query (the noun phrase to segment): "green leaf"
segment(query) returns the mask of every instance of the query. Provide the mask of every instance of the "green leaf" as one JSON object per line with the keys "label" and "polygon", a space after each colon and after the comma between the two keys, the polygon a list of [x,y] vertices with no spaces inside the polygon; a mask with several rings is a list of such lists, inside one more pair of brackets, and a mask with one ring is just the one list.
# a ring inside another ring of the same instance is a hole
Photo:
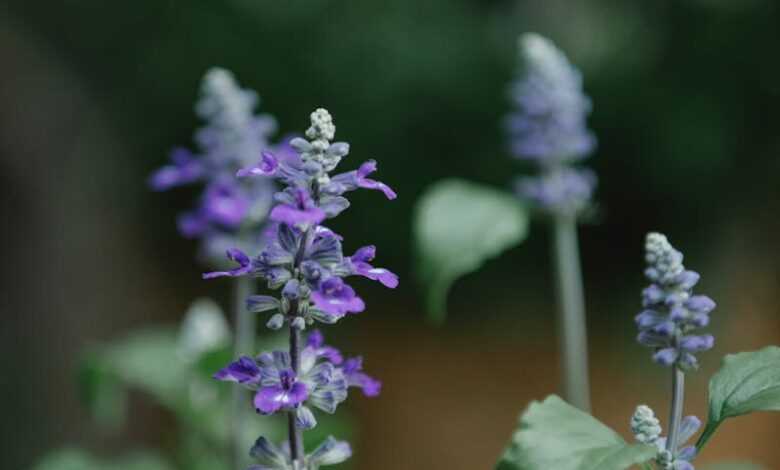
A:
{"label": "green leaf", "polygon": [[422,195],[415,210],[414,227],[415,246],[418,254],[417,270],[420,278],[427,288],[426,302],[430,318],[438,322],[444,321],[446,306],[446,297],[449,287],[458,277],[478,269],[485,261],[522,242],[527,235],[528,221],[527,211],[516,198],[505,192],[486,186],[456,179],[448,179],[436,183]]}
{"label": "green leaf", "polygon": [[172,466],[156,453],[141,451],[134,452],[118,458],[103,460],[95,457],[85,450],[74,448],[68,448],[53,452],[46,456],[34,466],[32,470],[173,470]]}
{"label": "green leaf", "polygon": [[657,450],[652,446],[626,443],[617,433],[588,414],[580,411],[553,394],[542,402],[533,402],[520,418],[519,427],[512,437],[512,441],[496,467],[496,470],[620,470],[649,461],[655,457]]}
{"label": "green leaf", "polygon": [[742,415],[756,411],[780,411],[780,347],[770,346],[758,351],[726,355],[720,370],[711,378],[709,386],[709,415],[707,425],[697,445],[700,450],[725,419]]}
{"label": "green leaf", "polygon": [[746,462],[721,462],[723,463],[712,464],[704,467],[703,470],[765,470],[765,467],[759,465]]}

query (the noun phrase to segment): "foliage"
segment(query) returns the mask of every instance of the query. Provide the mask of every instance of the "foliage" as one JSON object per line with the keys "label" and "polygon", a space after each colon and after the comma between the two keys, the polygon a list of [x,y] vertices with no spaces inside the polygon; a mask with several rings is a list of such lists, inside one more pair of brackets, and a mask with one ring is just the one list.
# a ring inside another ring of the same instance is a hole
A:
{"label": "foliage", "polygon": [[564,470],[620,470],[649,461],[656,455],[656,449],[651,446],[626,443],[618,434],[588,414],[574,408],[553,394],[542,402],[533,402],[520,418],[519,427],[513,436],[510,444],[496,467],[496,470],[545,470],[549,469]]}
{"label": "foliage", "polygon": [[728,355],[724,358],[722,367],[712,378],[709,385],[709,415],[706,427],[697,444],[698,449],[703,447],[715,431],[725,419],[742,415],[757,411],[780,411],[780,347],[770,346],[761,350]]}
{"label": "foliage", "polygon": [[155,453],[144,451],[138,451],[110,461],[103,460],[93,456],[85,451],[78,449],[66,448],[51,453],[34,466],[32,470],[173,470],[172,466],[160,456]]}
{"label": "foliage", "polygon": [[477,269],[489,259],[522,242],[527,235],[528,219],[527,212],[517,199],[507,193],[482,185],[458,179],[447,179],[434,184],[420,199],[417,205],[414,218],[414,235],[416,249],[419,255],[417,269],[420,279],[426,286],[427,307],[431,319],[440,322],[445,318],[446,296],[452,283],[459,277]]}

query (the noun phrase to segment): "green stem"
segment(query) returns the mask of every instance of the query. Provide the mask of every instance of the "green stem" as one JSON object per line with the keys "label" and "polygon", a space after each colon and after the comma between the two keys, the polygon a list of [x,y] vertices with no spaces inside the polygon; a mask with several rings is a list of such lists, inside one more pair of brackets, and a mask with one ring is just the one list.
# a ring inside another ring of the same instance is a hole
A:
{"label": "green stem", "polygon": [[682,419],[684,399],[685,375],[683,371],[674,365],[672,375],[672,401],[670,410],[669,427],[669,432],[666,444],[666,450],[670,452],[673,457],[677,455],[677,443],[679,434],[680,426]]}
{"label": "green stem", "polygon": [[[236,359],[242,355],[254,356],[254,346],[256,330],[256,316],[246,309],[246,300],[252,293],[252,279],[242,276],[234,279],[234,295],[233,302],[235,333],[234,355]],[[247,452],[245,448],[244,437],[246,433],[247,419],[246,421],[247,412],[246,405],[248,397],[247,393],[242,387],[233,387],[232,396],[232,423],[231,427],[234,465],[237,470],[244,470],[247,464],[246,460]]]}
{"label": "green stem", "polygon": [[708,423],[704,431],[699,438],[696,443],[697,454],[701,452],[703,448],[713,435],[718,428],[721,422],[718,422],[713,425],[710,423]]}
{"label": "green stem", "polygon": [[575,215],[556,215],[553,223],[554,233],[553,249],[556,266],[558,309],[559,350],[561,355],[563,395],[568,402],[586,412],[590,412],[590,394],[588,372],[587,331],[586,327],[584,297],[577,236],[577,228]]}

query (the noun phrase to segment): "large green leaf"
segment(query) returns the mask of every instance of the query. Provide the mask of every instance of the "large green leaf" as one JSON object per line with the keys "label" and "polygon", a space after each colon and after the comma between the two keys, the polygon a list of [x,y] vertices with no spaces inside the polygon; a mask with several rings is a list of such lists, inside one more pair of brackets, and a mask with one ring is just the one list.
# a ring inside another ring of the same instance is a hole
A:
{"label": "large green leaf", "polygon": [[720,370],[711,378],[709,386],[709,413],[707,425],[696,446],[700,448],[706,443],[718,427],[725,419],[742,415],[756,411],[780,410],[780,347],[770,346],[758,351],[726,355]]}
{"label": "large green leaf", "polygon": [[765,467],[759,465],[746,462],[724,462],[722,463],[712,464],[704,467],[703,470],[765,470]]}
{"label": "large green leaf", "polygon": [[654,458],[657,451],[651,446],[627,443],[614,431],[591,416],[566,403],[558,397],[553,395],[541,402],[533,402],[520,418],[519,427],[513,436],[510,444],[496,467],[496,470],[621,470],[649,461]]}
{"label": "large green leaf", "polygon": [[56,451],[46,456],[34,466],[32,470],[173,470],[172,466],[156,453],[138,451],[113,459],[98,459],[83,449],[70,448]]}
{"label": "large green leaf", "polygon": [[432,319],[442,321],[445,315],[446,297],[449,287],[458,277],[478,269],[485,261],[522,242],[527,235],[528,219],[527,212],[517,199],[509,194],[487,186],[456,179],[448,179],[435,184],[424,193],[417,204],[414,221],[415,246],[418,254],[417,269],[420,278],[427,288],[427,308]]}

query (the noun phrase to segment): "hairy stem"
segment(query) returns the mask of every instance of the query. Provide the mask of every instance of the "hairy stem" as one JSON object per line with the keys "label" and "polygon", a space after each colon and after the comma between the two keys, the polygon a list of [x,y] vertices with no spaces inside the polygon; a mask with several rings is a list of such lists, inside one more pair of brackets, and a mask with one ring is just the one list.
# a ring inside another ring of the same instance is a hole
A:
{"label": "hairy stem", "polygon": [[[294,463],[303,462],[303,455],[304,451],[303,444],[303,436],[302,429],[296,423],[295,412],[292,410],[288,412],[288,434],[290,446],[291,456]],[[301,336],[300,331],[292,326],[290,326],[290,350],[291,364],[293,369],[297,374],[300,368]]]}
{"label": "hairy stem", "polygon": [[576,220],[574,215],[556,215],[553,223],[554,231],[553,251],[556,264],[558,311],[559,348],[562,362],[562,374],[563,396],[571,404],[586,412],[590,412],[590,395],[588,371],[587,331],[586,327],[584,297],[578,245]]}
{"label": "hairy stem", "polygon": [[[294,466],[303,463],[304,454],[303,431],[296,423],[295,412],[292,410],[288,412],[288,436],[292,461]],[[290,323],[289,352],[293,371],[298,375],[300,367],[301,339],[301,332],[292,325],[292,319],[299,315],[300,301],[308,301],[303,300],[291,302],[290,309]],[[299,246],[293,261],[293,265],[298,276],[305,251],[313,232],[312,228],[309,228],[303,235]]]}
{"label": "hairy stem", "polygon": [[670,452],[674,457],[677,453],[677,443],[683,410],[684,398],[684,384],[685,376],[682,370],[675,366],[672,373],[672,401],[670,410],[669,427],[669,433],[666,445],[666,450]]}
{"label": "hairy stem", "polygon": [[[242,355],[254,356],[254,347],[256,327],[255,315],[248,311],[245,304],[246,300],[252,293],[252,279],[242,276],[234,279],[234,297],[233,302],[235,334],[234,355],[236,359]],[[240,387],[234,387],[232,393],[232,430],[233,436],[232,441],[233,447],[234,463],[237,470],[243,470],[246,466],[246,451],[243,439],[246,434],[246,408],[247,392]]]}

